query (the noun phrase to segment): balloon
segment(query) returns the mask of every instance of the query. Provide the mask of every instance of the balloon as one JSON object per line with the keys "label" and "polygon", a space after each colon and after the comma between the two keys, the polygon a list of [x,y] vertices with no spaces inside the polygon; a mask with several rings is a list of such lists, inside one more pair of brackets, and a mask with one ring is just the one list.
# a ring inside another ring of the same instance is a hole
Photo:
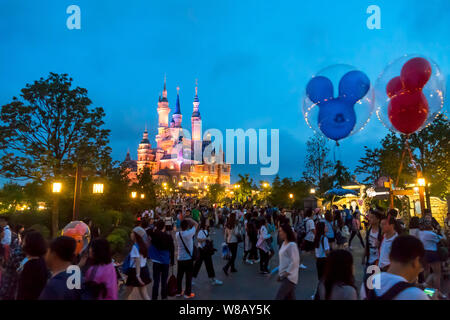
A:
{"label": "balloon", "polygon": [[388,65],[380,75],[375,84],[375,101],[377,108],[377,114],[380,121],[390,130],[404,134],[411,134],[419,131],[431,123],[438,114],[442,111],[443,107],[445,92],[445,80],[436,63],[426,57],[406,55]]}
{"label": "balloon", "polygon": [[[370,89],[370,81],[366,75],[350,66],[342,65],[335,65],[320,72],[309,81],[306,87],[306,95],[304,99],[303,112],[306,122],[311,126],[316,127],[325,136],[330,139],[337,141],[342,139],[360,130],[365,124],[372,113],[373,107],[367,96]],[[333,90],[334,86],[338,88],[338,94],[335,98]],[[361,117],[357,117],[357,113],[361,113]]]}
{"label": "balloon", "polygon": [[410,60],[406,62],[402,68],[400,76],[402,82],[405,89],[414,90],[420,90],[423,88],[430,78],[432,73],[432,69],[430,64],[427,60],[423,58],[418,57]]}
{"label": "balloon", "polygon": [[73,221],[66,225],[62,231],[62,235],[66,236],[71,237],[76,240],[76,247],[75,254],[77,255],[84,251],[88,247],[91,237],[90,230],[88,226],[84,222],[80,221]]}
{"label": "balloon", "polygon": [[429,112],[428,103],[424,95],[421,91],[416,91],[412,92],[408,90],[402,90],[401,92],[392,97],[388,107],[388,115],[391,123],[398,131],[405,134],[409,134],[413,133],[420,128],[422,124],[426,121]]}

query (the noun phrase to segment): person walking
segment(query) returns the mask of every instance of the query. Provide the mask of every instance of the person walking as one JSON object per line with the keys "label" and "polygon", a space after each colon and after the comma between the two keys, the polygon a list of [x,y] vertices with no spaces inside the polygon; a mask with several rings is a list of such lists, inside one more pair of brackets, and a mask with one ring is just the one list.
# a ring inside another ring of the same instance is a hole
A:
{"label": "person walking", "polygon": [[153,264],[153,277],[152,300],[158,300],[159,289],[161,294],[161,299],[166,300],[168,295],[167,286],[167,282],[169,271],[169,265],[174,266],[174,242],[171,234],[172,230],[172,225],[167,225],[167,220],[160,219],[156,222],[154,230],[149,233],[152,241],[149,251],[149,256]]}
{"label": "person walking", "polygon": [[352,249],[351,243],[355,235],[357,235],[360,241],[362,247],[365,248],[364,242],[361,235],[360,231],[361,227],[361,215],[359,211],[358,206],[357,209],[353,215],[353,218],[351,224],[351,234],[348,245],[350,250]]}
{"label": "person walking", "polygon": [[30,231],[25,233],[22,248],[26,256],[18,269],[19,273],[20,271],[17,292],[16,300],[37,300],[45,286],[50,275],[45,262],[44,257],[47,251],[47,244],[43,236],[38,231]]}
{"label": "person walking", "polygon": [[98,300],[118,300],[118,284],[115,266],[112,260],[109,242],[103,238],[96,238],[91,243],[89,250],[89,256],[91,264],[88,270],[87,270],[85,278],[87,282],[92,282],[96,283],[96,293],[99,293],[95,298]]}
{"label": "person walking", "polygon": [[204,217],[201,221],[198,232],[197,237],[199,253],[199,258],[195,262],[193,272],[193,276],[194,282],[197,277],[203,263],[204,262],[211,285],[222,285],[223,282],[215,278],[215,273],[212,258],[212,256],[214,253],[210,236],[210,229],[208,225],[208,220]]}
{"label": "person walking", "polygon": [[316,229],[316,233],[314,241],[315,252],[316,260],[316,264],[318,280],[320,281],[322,278],[326,261],[326,258],[328,254],[330,249],[328,239],[325,234],[326,234],[326,226],[324,222],[321,221],[317,223]]}
{"label": "person walking", "polygon": [[137,287],[142,300],[150,300],[148,293],[147,286],[151,281],[147,265],[148,247],[145,241],[147,237],[146,231],[141,227],[138,226],[133,229],[130,236],[133,243],[131,251],[129,255],[130,259],[130,263],[127,275],[125,298],[127,300],[134,289]]}
{"label": "person walking", "polygon": [[196,297],[192,290],[192,283],[194,256],[195,256],[194,249],[194,238],[199,224],[190,217],[185,217],[180,224],[181,230],[176,233],[176,237],[178,253],[177,285],[177,297],[181,297],[183,295],[182,286],[183,276],[186,275],[185,283],[184,298],[188,299]]}
{"label": "person walking", "polygon": [[279,251],[278,279],[281,283],[275,299],[278,300],[296,300],[295,291],[298,281],[298,272],[300,260],[299,253],[296,242],[296,237],[294,232],[289,224],[282,224],[279,228],[279,235],[283,242]]}
{"label": "person walking", "polygon": [[237,270],[235,267],[235,262],[237,254],[238,244],[239,227],[236,218],[236,212],[231,212],[229,216],[225,225],[224,237],[227,244],[231,253],[231,258],[223,268],[224,273],[228,276],[228,271],[237,272]]}
{"label": "person walking", "polygon": [[260,256],[260,274],[270,274],[268,267],[269,261],[271,257],[273,250],[271,247],[272,243],[272,238],[269,232],[268,232],[266,224],[267,224],[265,217],[260,217],[259,221],[258,240],[257,246],[259,250]]}

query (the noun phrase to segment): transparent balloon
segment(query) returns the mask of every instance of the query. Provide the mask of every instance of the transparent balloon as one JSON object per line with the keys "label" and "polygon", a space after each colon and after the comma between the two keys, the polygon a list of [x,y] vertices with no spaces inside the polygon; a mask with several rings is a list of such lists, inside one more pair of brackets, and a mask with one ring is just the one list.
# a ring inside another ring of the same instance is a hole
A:
{"label": "transparent balloon", "polygon": [[431,123],[443,109],[445,93],[445,79],[438,66],[433,60],[421,55],[404,55],[387,66],[379,76],[374,86],[375,96],[376,113],[378,118],[383,124],[387,128],[392,131],[404,134],[409,134],[420,131]]}
{"label": "transparent balloon", "polygon": [[75,254],[77,255],[84,251],[88,247],[91,237],[91,233],[88,225],[81,221],[72,221],[64,227],[63,232],[62,230],[62,235],[67,236],[73,238],[76,242],[76,247]]}
{"label": "transparent balloon", "polygon": [[364,73],[351,65],[337,64],[328,67],[320,71],[312,77],[308,83],[305,92],[302,108],[303,115],[306,122],[310,128],[328,138],[337,142],[362,130],[369,121],[372,114],[375,108],[373,101],[373,92],[372,87],[368,78]]}

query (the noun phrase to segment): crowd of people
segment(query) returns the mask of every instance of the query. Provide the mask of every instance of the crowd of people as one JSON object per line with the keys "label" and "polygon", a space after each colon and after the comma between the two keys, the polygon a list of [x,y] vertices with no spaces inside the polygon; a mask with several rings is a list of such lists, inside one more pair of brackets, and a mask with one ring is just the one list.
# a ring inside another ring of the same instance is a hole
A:
{"label": "crowd of people", "polygon": [[[442,266],[446,259],[440,249],[450,230],[450,215],[446,218],[443,231],[429,210],[421,217],[412,217],[407,228],[394,209],[384,211],[379,208],[372,208],[363,216],[358,207],[332,206],[331,210],[312,209],[298,210],[251,206],[210,207],[193,200],[159,207],[137,214],[135,226],[130,233],[130,247],[120,266],[112,259],[110,245],[93,226],[92,239],[87,249],[76,255],[76,242],[72,237],[60,236],[48,243],[38,231],[25,229],[21,226],[10,227],[7,217],[0,217],[0,299],[7,300],[103,300],[129,299],[135,289],[142,300],[168,299],[170,295],[190,299],[196,297],[193,288],[204,263],[211,286],[222,286],[231,273],[239,272],[238,256],[242,256],[242,263],[248,265],[259,264],[259,272],[269,277],[275,275],[280,284],[274,299],[285,300],[296,300],[296,288],[299,282],[299,270],[308,268],[300,261],[307,255],[313,256],[316,262],[317,288],[312,298],[317,300],[396,299],[428,299],[432,297],[447,298],[441,291]],[[352,241],[357,236],[363,250],[364,277],[360,289],[356,288]],[[219,276],[213,258],[214,254],[221,254],[224,260]],[[215,233],[224,238],[220,246],[212,240]],[[80,278],[72,280],[74,274],[67,270],[80,270]],[[277,253],[276,266],[270,263]]]}

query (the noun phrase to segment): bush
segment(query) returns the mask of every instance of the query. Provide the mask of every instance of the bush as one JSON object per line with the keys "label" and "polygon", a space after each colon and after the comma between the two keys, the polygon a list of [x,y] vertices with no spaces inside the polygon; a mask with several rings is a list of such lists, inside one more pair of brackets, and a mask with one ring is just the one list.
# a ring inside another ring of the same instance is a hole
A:
{"label": "bush", "polygon": [[119,253],[119,254],[123,252],[127,243],[129,242],[129,235],[131,231],[127,228],[116,228],[108,235],[106,239],[107,239],[111,246],[111,250],[113,254]]}

